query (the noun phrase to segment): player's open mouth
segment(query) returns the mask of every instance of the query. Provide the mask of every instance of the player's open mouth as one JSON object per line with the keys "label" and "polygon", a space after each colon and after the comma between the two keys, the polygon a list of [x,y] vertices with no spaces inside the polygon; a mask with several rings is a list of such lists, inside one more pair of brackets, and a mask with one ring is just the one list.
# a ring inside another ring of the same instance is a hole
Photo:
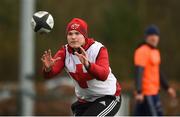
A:
{"label": "player's open mouth", "polygon": [[73,44],[77,44],[79,42],[74,41],[69,43]]}

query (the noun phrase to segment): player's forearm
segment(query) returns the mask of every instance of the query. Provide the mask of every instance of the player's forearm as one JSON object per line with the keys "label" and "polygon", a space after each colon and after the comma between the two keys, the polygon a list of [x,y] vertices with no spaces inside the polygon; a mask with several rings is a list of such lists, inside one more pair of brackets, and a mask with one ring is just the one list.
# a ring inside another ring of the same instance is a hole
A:
{"label": "player's forearm", "polygon": [[90,63],[90,68],[89,66],[88,72],[92,75],[97,79],[103,81],[105,81],[106,80],[108,76],[110,71],[109,72],[109,67],[103,66],[98,65],[94,63]]}
{"label": "player's forearm", "polygon": [[51,78],[55,76],[61,72],[64,66],[63,64],[58,66],[56,65],[54,66],[47,71],[44,69],[43,70],[43,75],[45,79],[47,79]]}
{"label": "player's forearm", "polygon": [[43,69],[43,75],[45,79],[48,79],[54,76],[55,75],[51,70],[49,71],[45,71],[47,70]]}
{"label": "player's forearm", "polygon": [[137,93],[141,93],[142,91],[142,80],[144,69],[143,67],[139,66],[135,66],[135,84]]}
{"label": "player's forearm", "polygon": [[102,47],[97,58],[96,63],[90,63],[90,65],[88,71],[89,73],[93,75],[93,76],[99,80],[104,81],[106,80],[108,76],[110,71],[109,68],[109,62],[107,49],[104,47]]}
{"label": "player's forearm", "polygon": [[164,73],[160,70],[160,83],[162,87],[166,90],[168,90],[169,86],[168,82]]}

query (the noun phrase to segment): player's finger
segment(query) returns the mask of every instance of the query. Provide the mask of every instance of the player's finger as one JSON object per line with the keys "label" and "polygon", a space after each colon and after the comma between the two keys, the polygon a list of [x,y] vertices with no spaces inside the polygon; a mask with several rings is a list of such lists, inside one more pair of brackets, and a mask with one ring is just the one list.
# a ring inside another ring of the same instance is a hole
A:
{"label": "player's finger", "polygon": [[44,51],[45,58],[49,60],[49,55],[48,51]]}
{"label": "player's finger", "polygon": [[80,56],[82,55],[77,52],[74,53],[74,54],[79,57],[82,57]]}
{"label": "player's finger", "polygon": [[44,51],[44,54],[47,54],[47,51]]}
{"label": "player's finger", "polygon": [[81,52],[85,55],[86,55],[86,51],[81,47],[80,46]]}
{"label": "player's finger", "polygon": [[47,51],[44,51],[44,57],[45,57],[49,56],[47,55]]}
{"label": "player's finger", "polygon": [[47,54],[44,54],[42,58],[45,60],[43,61],[47,61],[48,60],[49,61],[50,60]]}
{"label": "player's finger", "polygon": [[82,54],[82,58],[85,60],[87,60],[87,57],[83,55]]}
{"label": "player's finger", "polygon": [[46,53],[45,55],[44,53],[43,58],[46,59],[47,57]]}
{"label": "player's finger", "polygon": [[41,58],[43,58],[44,60],[45,56],[44,53]]}
{"label": "player's finger", "polygon": [[44,61],[44,58],[41,58],[41,61]]}
{"label": "player's finger", "polygon": [[52,58],[51,51],[52,50],[48,49],[48,54],[50,58]]}
{"label": "player's finger", "polygon": [[51,58],[50,59],[50,54],[48,49],[46,52],[46,57],[49,62]]}
{"label": "player's finger", "polygon": [[87,60],[86,56],[83,55],[78,53],[75,53],[75,55],[77,55],[81,62],[82,61]]}
{"label": "player's finger", "polygon": [[54,59],[55,62],[61,59],[61,57],[58,57]]}
{"label": "player's finger", "polygon": [[44,58],[41,58],[41,60],[44,64],[45,61]]}

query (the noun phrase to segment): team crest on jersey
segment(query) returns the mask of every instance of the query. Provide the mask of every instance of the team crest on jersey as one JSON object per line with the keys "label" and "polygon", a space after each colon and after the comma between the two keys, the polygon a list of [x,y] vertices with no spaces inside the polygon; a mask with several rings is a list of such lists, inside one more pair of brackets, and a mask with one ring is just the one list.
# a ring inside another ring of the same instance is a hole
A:
{"label": "team crest on jersey", "polygon": [[79,28],[80,25],[75,23],[76,24],[73,24],[71,25],[71,29],[77,30],[75,29]]}

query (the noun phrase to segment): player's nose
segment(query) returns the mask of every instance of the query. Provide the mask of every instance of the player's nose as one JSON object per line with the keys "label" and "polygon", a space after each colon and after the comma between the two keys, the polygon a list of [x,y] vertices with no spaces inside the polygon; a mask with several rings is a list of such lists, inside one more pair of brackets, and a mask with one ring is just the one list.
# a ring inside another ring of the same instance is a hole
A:
{"label": "player's nose", "polygon": [[75,39],[76,37],[76,35],[74,34],[72,34],[72,39]]}

